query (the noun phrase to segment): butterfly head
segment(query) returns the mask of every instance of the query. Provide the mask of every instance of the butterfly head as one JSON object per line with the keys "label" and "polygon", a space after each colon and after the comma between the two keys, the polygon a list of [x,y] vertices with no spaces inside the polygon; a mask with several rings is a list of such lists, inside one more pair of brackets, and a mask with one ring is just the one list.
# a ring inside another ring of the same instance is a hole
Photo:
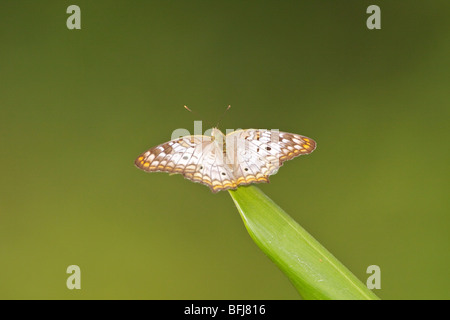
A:
{"label": "butterfly head", "polygon": [[211,137],[215,138],[213,139],[219,138],[224,136],[224,135],[218,128],[214,127],[213,129],[212,127],[211,133]]}

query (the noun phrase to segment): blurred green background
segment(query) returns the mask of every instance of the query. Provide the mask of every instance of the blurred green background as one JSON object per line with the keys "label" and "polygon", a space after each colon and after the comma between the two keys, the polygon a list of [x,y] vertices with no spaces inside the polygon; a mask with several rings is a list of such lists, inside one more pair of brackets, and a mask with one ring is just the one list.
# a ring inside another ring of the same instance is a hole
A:
{"label": "blurred green background", "polygon": [[[299,299],[298,294],[288,280],[251,240],[227,191],[213,194],[205,186],[162,173],[147,174],[133,167],[134,158],[147,149],[170,139],[173,129],[186,128],[192,132],[194,119],[214,125],[229,103],[233,106],[221,122],[220,128],[272,128],[310,136],[319,143],[315,153],[289,162],[261,189],[303,226],[365,283],[369,264],[381,267],[381,289],[375,292],[381,299],[449,299],[449,156],[450,56],[449,1],[307,1],[4,1],[0,2],[0,148],[1,152],[0,217],[0,299]],[[73,263],[81,267],[81,290],[66,289],[66,268]],[[81,7],[81,30],[66,29],[67,7],[73,3]],[[381,30],[366,29],[367,7],[373,3],[381,7]],[[200,115],[191,114],[183,109],[184,103]]]}

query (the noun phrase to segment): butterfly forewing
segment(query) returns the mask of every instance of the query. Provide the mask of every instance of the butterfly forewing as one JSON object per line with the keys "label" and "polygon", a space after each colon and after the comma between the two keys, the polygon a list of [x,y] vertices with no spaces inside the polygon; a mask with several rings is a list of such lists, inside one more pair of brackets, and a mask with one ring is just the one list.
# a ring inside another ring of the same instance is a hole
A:
{"label": "butterfly forewing", "polygon": [[199,135],[197,136],[188,136],[170,141],[155,147],[154,147],[143,153],[136,159],[135,164],[138,168],[147,171],[160,171],[172,173],[178,173],[195,172],[195,166],[204,154],[202,150],[207,148],[211,145],[212,137]]}

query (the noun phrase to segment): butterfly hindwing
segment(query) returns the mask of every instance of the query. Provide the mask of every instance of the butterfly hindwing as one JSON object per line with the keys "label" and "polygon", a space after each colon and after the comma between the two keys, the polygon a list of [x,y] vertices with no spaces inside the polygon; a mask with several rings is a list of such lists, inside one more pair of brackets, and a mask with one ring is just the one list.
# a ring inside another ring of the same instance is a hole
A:
{"label": "butterfly hindwing", "polygon": [[184,177],[193,181],[207,185],[213,193],[223,190],[237,187],[234,183],[234,176],[231,168],[226,163],[221,145],[217,143],[211,143],[205,146],[204,146],[200,160],[197,164],[197,169],[193,172],[188,172],[184,174]]}

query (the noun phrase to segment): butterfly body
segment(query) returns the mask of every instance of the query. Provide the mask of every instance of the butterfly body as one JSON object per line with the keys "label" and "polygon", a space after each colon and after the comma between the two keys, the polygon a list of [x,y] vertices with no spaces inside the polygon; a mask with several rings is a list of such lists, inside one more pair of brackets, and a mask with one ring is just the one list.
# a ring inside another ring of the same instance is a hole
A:
{"label": "butterfly body", "polygon": [[167,172],[171,174],[179,173],[189,180],[207,185],[215,193],[222,190],[235,189],[239,186],[254,183],[269,182],[268,176],[276,173],[281,165],[286,161],[303,154],[310,154],[317,146],[313,139],[300,135],[273,130],[257,129],[238,130],[224,135],[218,128],[212,128],[211,136],[199,135],[187,136],[172,140],[152,148],[142,154],[136,159],[135,164],[140,169],[150,172]]}

